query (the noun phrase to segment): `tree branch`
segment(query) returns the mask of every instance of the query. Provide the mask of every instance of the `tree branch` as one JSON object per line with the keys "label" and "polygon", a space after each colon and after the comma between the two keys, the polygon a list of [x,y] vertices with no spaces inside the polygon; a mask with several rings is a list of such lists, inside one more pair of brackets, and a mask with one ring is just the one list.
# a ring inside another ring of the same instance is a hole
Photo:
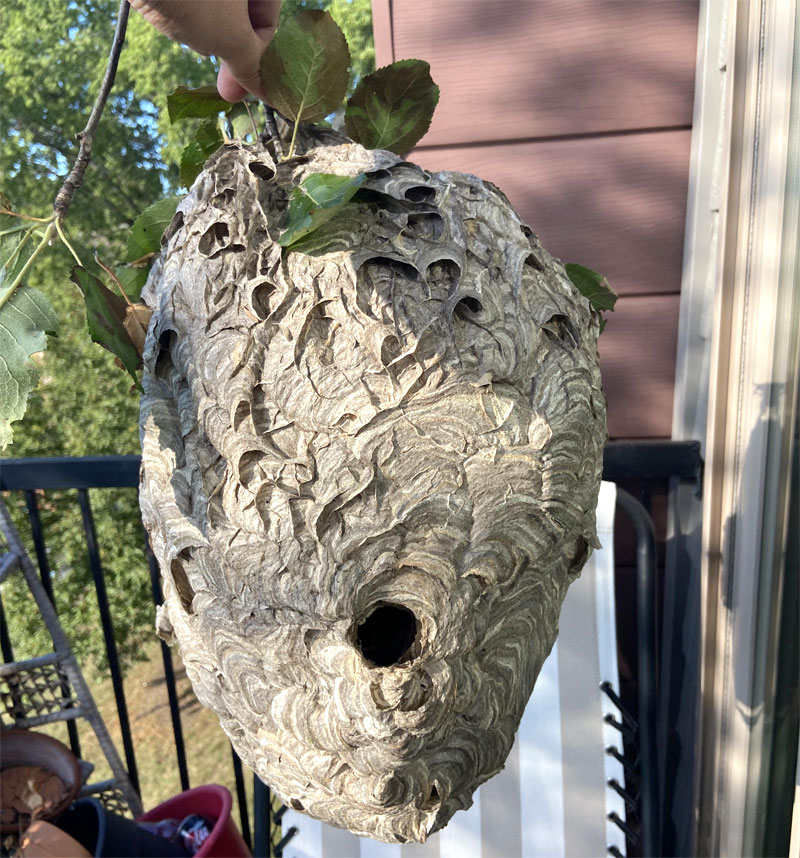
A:
{"label": "tree branch", "polygon": [[269,105],[263,102],[263,106],[265,117],[265,124],[267,135],[267,139],[272,141],[275,149],[276,160],[283,160],[282,141],[277,127],[274,109]]}
{"label": "tree branch", "polygon": [[128,0],[121,0],[113,43],[102,84],[85,129],[77,135],[80,145],[78,156],[72,169],[56,197],[53,208],[56,217],[62,220],[67,212],[77,189],[81,184],[90,160],[93,138],[106,103],[115,78],[121,51],[125,38],[129,9]]}

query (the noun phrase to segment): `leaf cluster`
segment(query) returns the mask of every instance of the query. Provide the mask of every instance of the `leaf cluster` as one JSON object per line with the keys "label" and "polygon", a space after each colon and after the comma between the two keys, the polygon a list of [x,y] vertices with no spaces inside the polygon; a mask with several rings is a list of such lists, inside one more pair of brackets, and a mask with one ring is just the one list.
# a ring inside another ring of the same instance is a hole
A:
{"label": "leaf cluster", "polygon": [[[287,158],[293,156],[299,124],[318,122],[343,110],[345,126],[350,138],[368,148],[382,148],[401,154],[414,146],[428,130],[439,96],[439,89],[431,79],[429,65],[421,60],[403,60],[352,80],[350,70],[352,60],[346,36],[329,12],[308,7],[283,20],[261,59],[262,83],[270,105],[294,125]],[[173,124],[188,119],[203,120],[181,158],[181,180],[187,187],[196,178],[208,157],[224,142],[226,123],[236,137],[243,137],[249,130],[246,124],[236,128],[236,119],[254,121],[247,100],[234,106],[222,101],[213,86],[190,90],[182,86],[168,98],[169,117]],[[285,228],[278,242],[289,249],[330,219],[351,200],[363,181],[363,176],[351,178],[322,174],[308,177],[291,192]],[[344,97],[354,84],[354,90],[343,106]]]}
{"label": "leaf cluster", "polygon": [[[284,22],[265,51],[261,63],[262,83],[269,102],[284,116],[295,123],[295,134],[298,123],[319,121],[339,109],[350,86],[350,53],[345,35],[328,12],[306,9]],[[414,146],[428,130],[439,96],[439,89],[431,79],[429,65],[423,61],[410,59],[397,62],[360,78],[344,108],[345,126],[350,138],[368,148],[382,148],[402,154]],[[293,155],[294,135],[288,155]]]}

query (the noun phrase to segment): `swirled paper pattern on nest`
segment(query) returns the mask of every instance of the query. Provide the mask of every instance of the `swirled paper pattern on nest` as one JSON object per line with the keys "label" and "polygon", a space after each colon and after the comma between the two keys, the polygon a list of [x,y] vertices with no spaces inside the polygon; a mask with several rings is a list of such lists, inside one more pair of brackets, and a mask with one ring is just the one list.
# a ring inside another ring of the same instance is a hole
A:
{"label": "swirled paper pattern on nest", "polygon": [[[277,167],[264,150],[229,144],[213,158],[176,214],[144,296],[154,311],[146,345],[141,421],[143,445],[141,510],[164,576],[165,604],[157,618],[162,635],[176,638],[198,698],[217,713],[238,754],[293,807],[359,834],[394,842],[421,841],[472,802],[473,790],[502,768],[538,672],[554,641],[562,599],[595,541],[594,514],[606,429],[596,349],[599,318],[496,187],[469,175],[427,172],[388,153],[344,144],[314,149]],[[305,240],[302,250],[282,253],[277,243],[291,187],[311,173],[368,174],[361,193],[332,220]]]}

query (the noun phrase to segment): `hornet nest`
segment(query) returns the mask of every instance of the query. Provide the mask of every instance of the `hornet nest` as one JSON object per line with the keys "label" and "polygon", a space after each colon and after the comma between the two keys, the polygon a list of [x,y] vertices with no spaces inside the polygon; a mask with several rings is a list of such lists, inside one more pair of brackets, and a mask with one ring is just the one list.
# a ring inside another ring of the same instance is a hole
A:
{"label": "hornet nest", "polygon": [[[157,617],[161,635],[177,641],[198,699],[217,713],[238,754],[292,807],[362,835],[390,842],[423,841],[471,802],[475,788],[502,769],[537,675],[556,638],[561,602],[595,542],[595,509],[607,426],[597,358],[598,316],[495,186],[467,174],[429,172],[386,152],[345,143],[319,146],[277,165],[263,147],[227,144],[209,161],[168,230],[143,297],[153,310],[144,357],[141,507],[164,578],[165,602]],[[313,172],[366,177],[361,193],[295,252],[277,245],[291,188]]]}

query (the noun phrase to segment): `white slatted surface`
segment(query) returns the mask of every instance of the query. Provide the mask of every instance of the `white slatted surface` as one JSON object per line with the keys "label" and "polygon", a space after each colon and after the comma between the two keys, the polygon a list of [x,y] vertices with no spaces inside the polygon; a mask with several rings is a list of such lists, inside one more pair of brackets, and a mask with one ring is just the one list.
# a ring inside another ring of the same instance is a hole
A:
{"label": "white slatted surface", "polygon": [[623,782],[622,766],[603,750],[611,744],[622,750],[618,732],[602,721],[609,711],[619,720],[620,714],[598,687],[606,679],[618,690],[615,626],[613,532],[616,486],[603,482],[598,505],[598,534],[603,547],[589,559],[579,580],[570,589],[561,614],[559,638],[541,672],[504,770],[478,790],[471,809],[457,813],[445,829],[422,844],[386,844],[358,837],[290,810],[283,815],[284,832],[294,825],[300,830],[285,848],[284,858],[581,858],[606,855],[607,846],[614,845],[625,855],[625,837],[606,815],[614,810],[625,819],[624,802],[605,783],[611,777]]}

